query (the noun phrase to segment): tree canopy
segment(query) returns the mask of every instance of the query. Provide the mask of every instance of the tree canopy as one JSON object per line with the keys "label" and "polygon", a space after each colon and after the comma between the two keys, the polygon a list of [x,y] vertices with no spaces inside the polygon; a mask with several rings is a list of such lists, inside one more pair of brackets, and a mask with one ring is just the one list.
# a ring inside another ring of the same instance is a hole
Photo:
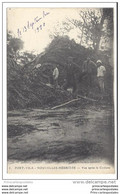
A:
{"label": "tree canopy", "polygon": [[67,34],[72,30],[76,31],[77,33],[77,39],[79,40],[79,44],[86,47],[91,48],[97,52],[100,48],[101,50],[101,39],[104,40],[104,47],[102,44],[102,49],[103,47],[105,48],[107,44],[113,37],[113,9],[111,8],[92,9],[91,9],[90,7],[90,9],[80,10],[78,14],[78,19],[71,19],[67,18],[66,21],[63,22],[63,27],[60,27],[58,23],[55,29],[54,36],[57,36],[63,34]]}
{"label": "tree canopy", "polygon": [[20,50],[23,49],[24,42],[20,39],[18,38],[13,37],[12,33],[10,32],[8,32],[7,37],[7,49],[8,53],[11,53],[16,55],[18,53],[16,52]]}

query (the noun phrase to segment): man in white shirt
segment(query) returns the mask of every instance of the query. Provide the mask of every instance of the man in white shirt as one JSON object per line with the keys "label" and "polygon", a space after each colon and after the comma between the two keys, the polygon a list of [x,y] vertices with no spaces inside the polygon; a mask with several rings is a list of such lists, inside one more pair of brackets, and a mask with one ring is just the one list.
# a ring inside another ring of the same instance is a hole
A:
{"label": "man in white shirt", "polygon": [[101,92],[104,92],[104,80],[106,69],[102,64],[102,61],[100,60],[98,60],[96,64],[97,64],[97,75],[99,87]]}
{"label": "man in white shirt", "polygon": [[53,79],[55,87],[58,87],[58,83],[59,71],[57,66],[56,66],[53,71]]}

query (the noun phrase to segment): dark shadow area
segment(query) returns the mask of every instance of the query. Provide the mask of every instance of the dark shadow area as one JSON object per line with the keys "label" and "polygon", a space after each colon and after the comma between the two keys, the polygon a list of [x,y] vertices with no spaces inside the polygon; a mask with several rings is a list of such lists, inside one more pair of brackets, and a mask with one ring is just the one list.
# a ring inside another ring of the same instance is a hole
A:
{"label": "dark shadow area", "polygon": [[52,145],[52,143],[46,142],[42,146],[36,150],[27,152],[27,153],[23,150],[19,152],[14,155],[11,155],[8,148],[8,159],[24,161],[33,161],[31,160],[37,161],[56,162],[65,162],[72,163],[77,162],[81,160],[89,159],[89,162],[91,162],[93,158],[97,162],[99,162],[99,158],[102,159],[109,161],[109,163],[113,164],[113,151],[112,149],[109,153],[105,151],[105,150],[102,146],[102,145],[92,142],[84,141],[78,142],[80,141],[72,142],[64,142],[60,141],[62,142],[54,142],[55,145],[56,143],[56,146]]}

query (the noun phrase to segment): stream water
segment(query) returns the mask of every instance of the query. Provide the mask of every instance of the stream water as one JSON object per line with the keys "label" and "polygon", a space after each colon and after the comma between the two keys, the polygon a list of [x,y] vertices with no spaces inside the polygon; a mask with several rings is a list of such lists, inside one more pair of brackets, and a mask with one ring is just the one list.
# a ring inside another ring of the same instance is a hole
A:
{"label": "stream water", "polygon": [[43,109],[24,109],[20,110],[8,111],[7,145],[8,149],[8,160],[30,161],[67,162],[78,162],[82,161],[87,162],[93,162],[102,160],[106,160],[113,165],[114,161],[114,125],[113,112],[111,107],[105,106],[99,106],[87,105],[89,106],[75,108],[75,107],[56,109],[57,110]]}

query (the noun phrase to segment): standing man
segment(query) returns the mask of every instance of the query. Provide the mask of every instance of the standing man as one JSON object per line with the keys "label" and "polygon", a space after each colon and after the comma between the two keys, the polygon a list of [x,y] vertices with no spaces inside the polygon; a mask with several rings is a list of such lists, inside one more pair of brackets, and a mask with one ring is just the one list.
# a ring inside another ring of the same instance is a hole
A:
{"label": "standing man", "polygon": [[101,92],[103,93],[105,89],[104,82],[105,80],[104,79],[106,71],[106,68],[102,65],[102,61],[100,60],[98,60],[96,64],[97,64],[97,75],[99,87]]}
{"label": "standing man", "polygon": [[59,71],[57,66],[56,65],[53,71],[53,83],[56,89],[58,87],[58,83]]}
{"label": "standing man", "polygon": [[92,86],[93,88],[95,80],[95,79],[97,72],[97,68],[95,63],[88,57],[86,61],[84,61],[82,68],[82,72],[86,78],[86,81],[89,87],[91,87]]}

